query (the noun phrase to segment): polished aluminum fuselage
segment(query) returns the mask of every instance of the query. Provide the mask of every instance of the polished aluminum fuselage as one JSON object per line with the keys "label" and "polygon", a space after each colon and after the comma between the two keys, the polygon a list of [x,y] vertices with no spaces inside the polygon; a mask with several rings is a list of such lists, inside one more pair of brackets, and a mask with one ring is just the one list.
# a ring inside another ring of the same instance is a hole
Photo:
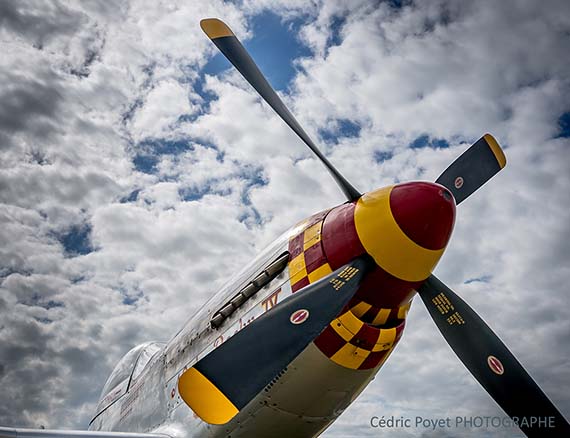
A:
{"label": "polished aluminum fuselage", "polygon": [[288,249],[289,237],[299,232],[300,227],[294,227],[275,241],[257,258],[232,279],[159,351],[151,358],[140,375],[130,380],[124,394],[100,404],[96,415],[89,425],[89,430],[116,431],[163,432],[174,437],[277,437],[316,437],[333,422],[358,395],[375,375],[379,367],[368,370],[355,370],[342,367],[329,359],[312,343],[235,417],[226,425],[211,425],[204,422],[187,406],[178,393],[178,378],[199,360],[261,315],[292,295],[288,267],[261,289],[217,328],[211,328],[210,320],[223,304],[277,257]]}

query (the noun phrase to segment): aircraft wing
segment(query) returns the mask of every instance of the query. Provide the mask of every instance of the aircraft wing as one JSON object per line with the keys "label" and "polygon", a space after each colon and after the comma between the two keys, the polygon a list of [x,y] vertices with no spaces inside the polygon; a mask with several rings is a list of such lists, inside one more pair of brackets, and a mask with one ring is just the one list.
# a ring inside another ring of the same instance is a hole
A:
{"label": "aircraft wing", "polygon": [[59,430],[37,429],[12,428],[0,427],[0,438],[173,438],[169,435],[156,433],[136,433],[114,432],[108,432],[76,430]]}
{"label": "aircraft wing", "polygon": [[355,293],[373,262],[367,257],[360,257],[316,282],[312,283],[277,305],[249,324],[200,360],[191,368],[184,371],[178,382],[179,393],[187,405],[203,420],[210,424],[226,424],[258,394],[296,357],[315,339],[343,308]]}

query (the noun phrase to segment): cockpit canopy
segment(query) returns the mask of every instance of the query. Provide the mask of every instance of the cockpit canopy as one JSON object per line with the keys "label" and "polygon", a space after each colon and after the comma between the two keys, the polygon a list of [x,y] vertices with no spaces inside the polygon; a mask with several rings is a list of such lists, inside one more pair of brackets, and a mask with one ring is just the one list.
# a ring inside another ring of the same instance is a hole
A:
{"label": "cockpit canopy", "polygon": [[163,348],[164,344],[153,342],[148,342],[137,346],[132,349],[118,362],[113,371],[107,380],[102,391],[99,404],[97,411],[99,412],[108,406],[127,391],[130,385],[142,372],[152,357],[156,354]]}

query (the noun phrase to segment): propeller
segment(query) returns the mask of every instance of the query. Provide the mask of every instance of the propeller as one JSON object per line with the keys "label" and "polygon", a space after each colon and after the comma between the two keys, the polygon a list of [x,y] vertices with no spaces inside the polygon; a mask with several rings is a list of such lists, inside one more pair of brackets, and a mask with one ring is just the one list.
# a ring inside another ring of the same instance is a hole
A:
{"label": "propeller", "polygon": [[[178,385],[180,396],[200,418],[211,424],[226,424],[258,394],[276,376],[317,337],[340,312],[354,294],[360,285],[366,273],[375,263],[367,256],[361,256],[318,281],[309,285],[259,317],[200,360],[180,377]],[[261,356],[264,360],[258,361]]]}
{"label": "propeller", "polygon": [[506,158],[502,150],[493,136],[489,134],[485,134],[450,165],[438,178],[435,182],[444,186],[450,190],[454,197],[457,205],[473,193],[503,168],[506,166]]}
{"label": "propeller", "polygon": [[441,333],[461,361],[503,410],[513,419],[517,418],[520,429],[529,437],[570,437],[570,425],[500,339],[469,305],[432,274],[418,290],[420,296]]}
{"label": "propeller", "polygon": [[321,152],[288,109],[265,78],[249,54],[228,26],[219,19],[210,18],[201,20],[200,25],[202,29],[211,40],[247,81],[314,153],[321,161],[329,171],[349,201],[357,200],[361,195],[359,191],[355,189]]}
{"label": "propeller", "polygon": [[[337,271],[325,279],[309,286],[272,310],[272,317],[262,316],[205,357],[181,377],[178,387],[183,399],[204,420],[212,424],[223,424],[232,418],[317,335],[321,332],[358,288],[365,270],[369,268],[370,259],[357,258],[344,269],[356,268],[359,272],[347,282],[343,292],[331,302],[331,284],[345,271]],[[502,342],[479,316],[460,298],[432,274],[418,290],[418,292],[441,333],[462,362],[505,412],[518,421],[518,425],[527,436],[570,436],[570,425]],[[218,19],[211,18],[200,21],[201,28],[218,48],[262,97],[325,165],[349,201],[356,201],[362,195],[340,173],[319,150],[275,92],[245,49],[227,25]],[[450,165],[436,180],[453,194],[458,205],[507,165],[505,155],[492,135],[485,134]],[[289,323],[291,312],[302,307],[320,313],[298,330]],[[252,358],[261,355],[269,359],[262,364],[256,361],[256,375],[251,374]],[[279,337],[270,341],[259,334],[268,331],[279,333]],[[223,367],[230,357],[233,367]],[[205,398],[199,394],[211,394]]]}
{"label": "propeller", "polygon": [[[570,425],[505,345],[472,308],[436,277],[431,275],[418,290],[420,296],[441,333],[461,361],[503,410],[512,418],[517,420],[517,424],[528,437],[559,436],[570,436]],[[505,155],[493,136],[485,134],[450,165],[435,182],[449,188],[458,205],[507,165]]]}

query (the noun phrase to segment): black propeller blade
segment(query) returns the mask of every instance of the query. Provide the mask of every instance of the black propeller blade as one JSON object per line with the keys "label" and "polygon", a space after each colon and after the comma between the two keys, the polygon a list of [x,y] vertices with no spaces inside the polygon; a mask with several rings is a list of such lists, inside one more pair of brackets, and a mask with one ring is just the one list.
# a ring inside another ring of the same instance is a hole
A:
{"label": "black propeller blade", "polygon": [[366,255],[355,260],[320,280],[311,284],[262,315],[203,358],[180,377],[178,385],[180,395],[196,414],[209,424],[226,424],[261,391],[276,376],[318,336],[331,321],[335,318],[357,290],[365,274],[374,264]]}
{"label": "black propeller blade", "polygon": [[314,153],[327,168],[349,201],[357,200],[361,195],[341,174],[320,151],[313,142],[278,96],[261,72],[246,50],[228,26],[220,20],[213,18],[201,20],[200,24],[202,29],[224,55],[261,96]]}
{"label": "black propeller blade", "polygon": [[486,134],[481,138],[451,164],[438,178],[436,182],[448,188],[452,193],[456,201],[456,205],[460,203],[474,192],[498,172],[506,166],[506,159],[502,150],[494,138],[491,134]]}
{"label": "black propeller blade", "polygon": [[504,344],[482,319],[460,298],[432,274],[419,289],[419,294],[440,331],[455,353],[473,375],[492,397],[511,418],[517,418],[519,427],[528,437],[570,437],[570,425]]}

